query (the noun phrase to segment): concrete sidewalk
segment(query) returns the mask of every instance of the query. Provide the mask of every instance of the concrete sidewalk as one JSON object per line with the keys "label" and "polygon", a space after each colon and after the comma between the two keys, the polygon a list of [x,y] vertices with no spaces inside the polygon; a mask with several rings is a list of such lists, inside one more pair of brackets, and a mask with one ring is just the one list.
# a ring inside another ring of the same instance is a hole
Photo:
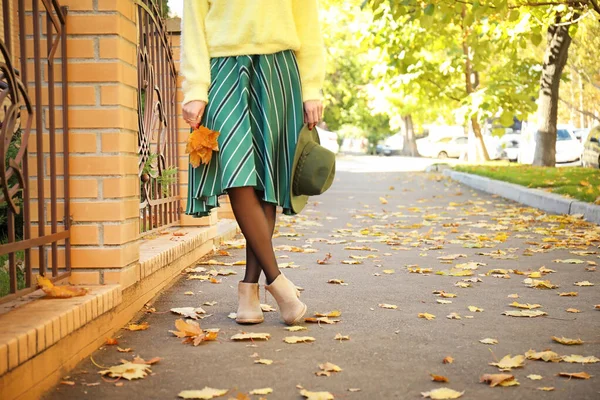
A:
{"label": "concrete sidewalk", "polygon": [[[311,391],[329,391],[338,399],[419,399],[422,393],[445,386],[464,393],[463,399],[598,399],[600,395],[600,363],[586,364],[525,360],[524,367],[511,370],[521,386],[492,388],[478,381],[481,375],[499,373],[498,368],[488,365],[506,356],[550,349],[561,355],[600,356],[600,310],[593,307],[600,303],[600,279],[593,267],[598,260],[600,233],[598,226],[576,220],[556,217],[472,190],[438,174],[411,172],[339,172],[331,191],[314,199],[300,216],[280,219],[275,246],[300,246],[318,251],[301,253],[277,250],[281,264],[292,262],[300,268],[282,270],[296,284],[304,288],[302,299],[308,304],[310,313],[340,310],[339,324],[302,324],[308,331],[288,332],[275,312],[266,313],[263,325],[239,326],[227,316],[236,310],[237,281],[243,277],[243,266],[228,266],[239,274],[222,278],[220,285],[182,278],[152,303],[156,313],[142,313],[135,322],[149,322],[149,330],[132,332],[123,330],[118,339],[120,347],[134,350],[130,353],[118,353],[116,346],[104,346],[92,355],[96,365],[115,366],[122,359],[162,357],[146,378],[133,381],[102,379],[91,360],[84,361],[65,379],[76,384],[57,386],[45,399],[176,399],[179,391],[210,387],[230,390],[223,400],[260,388],[273,388],[267,399],[301,399],[297,384]],[[199,321],[203,328],[220,328],[219,340],[194,347],[169,333],[179,316],[168,312],[173,307],[201,307],[211,316]],[[557,271],[539,278],[560,286],[556,289],[531,289],[522,282],[527,276],[508,271],[504,278],[485,275],[492,268],[534,272],[542,266]],[[463,262],[483,262],[471,277],[410,273],[407,266],[443,271]],[[520,311],[508,305],[514,301],[541,305],[547,316],[524,318],[505,316],[504,311]],[[228,338],[243,331],[271,333],[270,341],[234,342]],[[344,369],[328,377],[316,376],[320,364],[331,362]],[[213,256],[217,261],[243,261],[244,249],[231,249],[231,256]],[[282,341],[285,336],[314,336],[314,343],[287,344]],[[566,346],[552,341],[551,336],[583,339],[584,345]],[[557,377],[558,372],[585,372],[594,376],[586,380]],[[472,277],[481,279],[465,289],[454,285]],[[448,377],[449,383],[432,382],[430,373]],[[445,264],[439,257],[458,254],[467,255]],[[455,298],[436,297],[435,290],[456,294]],[[495,346],[478,342],[485,337],[499,340]],[[274,360],[272,365],[254,364],[257,358]],[[564,264],[552,260],[582,260],[583,264]],[[577,297],[559,297],[558,292],[579,292]],[[436,315],[432,321],[417,317],[420,312]],[[349,341],[333,340],[337,333],[351,336]],[[327,284],[330,279],[341,279],[349,285]],[[318,264],[329,252],[332,256],[328,264]],[[395,310],[378,307],[383,303],[399,306]],[[581,281],[593,282],[595,286],[574,286]],[[540,392],[537,387],[555,387],[555,391]],[[343,264],[343,260],[361,261],[361,265]],[[542,380],[528,380],[530,374],[542,375]],[[468,306],[483,308],[483,312],[470,312]],[[455,360],[450,364],[441,363],[449,355]],[[575,254],[571,251],[590,251],[594,254]],[[454,311],[461,319],[446,318]],[[448,304],[437,303],[439,299],[453,301]],[[581,313],[566,312],[572,307]],[[268,304],[277,306],[269,296]]]}

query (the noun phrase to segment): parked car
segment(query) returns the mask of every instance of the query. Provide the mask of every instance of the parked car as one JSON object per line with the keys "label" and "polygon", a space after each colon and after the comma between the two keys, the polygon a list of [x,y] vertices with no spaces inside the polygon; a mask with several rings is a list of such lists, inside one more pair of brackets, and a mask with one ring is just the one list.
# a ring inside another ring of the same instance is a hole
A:
{"label": "parked car", "polygon": [[585,143],[588,135],[589,135],[591,129],[589,128],[581,128],[579,129],[575,129],[573,132],[575,136],[580,142],[581,143]]}
{"label": "parked car", "polygon": [[500,140],[499,145],[501,149],[501,154],[500,158],[508,160],[515,163],[518,159],[519,149],[521,138],[520,133],[507,133],[502,136]]}
{"label": "parked car", "polygon": [[[582,145],[574,135],[572,126],[559,125],[557,128],[556,153],[556,164],[576,164],[580,163],[582,152]],[[534,157],[536,144],[535,143],[536,129],[526,131],[526,133],[522,133],[523,137],[520,142],[519,151],[519,162],[525,164],[532,164]]]}
{"label": "parked car", "polygon": [[340,147],[338,141],[338,137],[337,133],[322,129],[323,128],[316,127],[320,142],[322,146],[336,154],[339,152]]}
{"label": "parked car", "polygon": [[600,168],[600,126],[597,126],[591,129],[584,144],[582,159],[582,166],[587,167]]}
{"label": "parked car", "polygon": [[383,155],[388,156],[400,154],[402,152],[404,145],[404,136],[400,133],[391,136],[384,140],[383,146],[381,152]]}
{"label": "parked car", "polygon": [[429,157],[436,157],[441,159],[450,158],[459,158],[462,154],[467,152],[468,144],[468,136],[456,136],[454,137],[444,137],[435,141],[426,143],[425,141],[420,143],[419,151],[422,156]]}

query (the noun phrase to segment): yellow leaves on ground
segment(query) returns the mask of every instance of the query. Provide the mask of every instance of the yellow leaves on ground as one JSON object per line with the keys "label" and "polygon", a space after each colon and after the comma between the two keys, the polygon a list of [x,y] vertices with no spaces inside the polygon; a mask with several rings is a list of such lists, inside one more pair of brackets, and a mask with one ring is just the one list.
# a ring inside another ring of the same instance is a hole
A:
{"label": "yellow leaves on ground", "polygon": [[149,324],[146,322],[144,322],[140,324],[129,324],[125,329],[132,331],[135,331],[146,330],[149,328]]}
{"label": "yellow leaves on ground", "polygon": [[545,391],[553,391],[556,389],[553,387],[539,387],[535,389],[538,389],[536,390]]}
{"label": "yellow leaves on ground", "polygon": [[547,362],[560,362],[561,358],[558,354],[554,352],[549,350],[540,352],[536,352],[536,351],[530,349],[525,353],[525,357],[528,359],[533,360],[541,360]]}
{"label": "yellow leaves on ground", "polygon": [[571,378],[586,379],[588,379],[592,376],[585,372],[573,373],[561,372],[557,375],[559,376]]}
{"label": "yellow leaves on ground", "polygon": [[436,290],[432,292],[434,294],[441,297],[446,298],[453,298],[457,297],[457,295],[452,293],[447,293],[442,290]]}
{"label": "yellow leaves on ground", "polygon": [[320,260],[317,260],[317,263],[321,265],[326,264],[328,264],[328,261],[332,258],[332,254],[330,253],[326,253],[324,259]]}
{"label": "yellow leaves on ground", "polygon": [[249,392],[250,395],[267,395],[272,393],[274,389],[270,388],[262,388],[260,389],[255,389]]}
{"label": "yellow leaves on ground", "polygon": [[540,375],[534,374],[529,374],[531,375],[527,375],[527,378],[531,380],[540,380],[544,378]]}
{"label": "yellow leaves on ground", "polygon": [[541,316],[547,315],[547,313],[542,311],[536,310],[524,310],[520,311],[505,311],[501,314],[514,317],[527,317],[531,318]]}
{"label": "yellow leaves on ground", "polygon": [[582,281],[574,283],[574,285],[582,287],[585,286],[594,286],[594,284],[588,281]]}
{"label": "yellow leaves on ground", "polygon": [[189,156],[190,164],[195,168],[202,164],[208,164],[211,160],[213,151],[218,151],[218,143],[217,139],[219,135],[219,132],[211,130],[203,126],[200,126],[192,132],[188,137],[185,151]]}
{"label": "yellow leaves on ground", "polygon": [[337,284],[343,286],[349,285],[347,284],[349,283],[345,283],[344,280],[338,279],[331,279],[326,282],[332,284]]}
{"label": "yellow leaves on ground", "polygon": [[199,314],[206,314],[205,310],[200,307],[183,307],[181,308],[174,308],[170,309],[171,312],[184,316],[184,317],[196,320],[203,317],[199,316]]}
{"label": "yellow leaves on ground", "polygon": [[490,338],[487,338],[479,340],[480,343],[492,345],[498,344],[498,340]]}
{"label": "yellow leaves on ground", "polygon": [[344,264],[351,265],[355,265],[362,264],[362,261],[353,259],[354,260],[342,260],[341,263]]}
{"label": "yellow leaves on ground", "polygon": [[456,399],[462,396],[465,392],[460,392],[447,388],[438,388],[440,389],[435,389],[428,392],[422,392],[421,395],[426,398],[430,398],[433,400],[439,400]]}
{"label": "yellow leaves on ground", "polygon": [[449,356],[445,357],[442,361],[443,364],[452,364],[454,360],[453,357]]}
{"label": "yellow leaves on ground", "polygon": [[395,272],[395,270],[393,269],[385,269],[387,270],[383,270],[381,271],[385,274],[394,274]]}
{"label": "yellow leaves on ground", "polygon": [[580,313],[581,311],[577,309],[573,308],[570,308],[566,309],[566,312],[575,313]]}
{"label": "yellow leaves on ground", "polygon": [[288,336],[283,339],[284,342],[290,344],[303,343],[314,342],[316,339],[314,337],[306,336]]}
{"label": "yellow leaves on ground", "polygon": [[111,345],[118,345],[118,340],[115,338],[107,338],[105,344],[110,346]]}
{"label": "yellow leaves on ground", "polygon": [[39,287],[43,290],[47,298],[70,298],[74,297],[83,296],[88,293],[88,289],[79,287],[71,286],[56,286],[47,278],[37,275],[37,283]]}
{"label": "yellow leaves on ground", "polygon": [[452,302],[453,301],[441,299],[436,299],[436,302],[439,304],[451,304]]}
{"label": "yellow leaves on ground", "polygon": [[337,310],[333,310],[333,311],[326,313],[321,313],[317,312],[315,313],[315,317],[325,317],[332,318],[339,317],[342,315],[341,311]]}
{"label": "yellow leaves on ground", "polygon": [[526,356],[520,355],[513,357],[510,355],[505,355],[499,362],[493,363],[489,363],[489,365],[497,366],[500,371],[508,371],[514,368],[520,368],[524,366],[523,362],[524,362]]}
{"label": "yellow leaves on ground", "polygon": [[418,318],[423,318],[428,320],[432,320],[436,318],[435,315],[427,313],[419,313],[418,316]]}
{"label": "yellow leaves on ground", "polygon": [[425,274],[430,273],[432,272],[432,268],[421,268],[417,266],[407,266],[408,271],[411,273]]}
{"label": "yellow leaves on ground", "polygon": [[379,197],[379,199],[380,203],[386,205],[384,204],[388,204],[387,198],[386,200],[384,197]]}
{"label": "yellow leaves on ground", "polygon": [[461,318],[461,316],[455,312],[454,312],[450,313],[450,314],[446,316],[446,318],[451,319],[455,319],[460,320]]}
{"label": "yellow leaves on ground", "polygon": [[539,280],[528,278],[522,282],[529,286],[528,287],[539,289],[553,289],[558,288],[558,286],[553,284],[548,280]]}
{"label": "yellow leaves on ground", "polygon": [[584,264],[585,262],[585,261],[578,259],[567,259],[563,260],[559,259],[556,259],[552,261],[556,263],[573,264]]}
{"label": "yellow leaves on ground", "polygon": [[102,376],[107,375],[113,378],[121,378],[129,380],[140,379],[146,377],[148,373],[152,372],[149,365],[144,363],[130,362],[122,360],[122,364],[111,367],[105,370],[99,371]]}
{"label": "yellow leaves on ground", "polygon": [[600,361],[600,359],[594,356],[589,356],[585,357],[580,355],[571,355],[569,356],[564,356],[562,357],[562,361],[570,363],[580,363],[585,364],[592,363],[596,363]]}
{"label": "yellow leaves on ground", "polygon": [[270,305],[266,304],[260,304],[261,310],[264,312],[273,312],[278,311],[275,308]]}
{"label": "yellow leaves on ground", "polygon": [[202,330],[198,322],[190,320],[186,321],[182,319],[175,320],[175,325],[178,331],[168,331],[180,338],[184,338],[183,343],[193,343],[194,346],[197,346],[202,343],[206,341],[213,341],[217,339],[218,335],[218,330]]}
{"label": "yellow leaves on ground", "polygon": [[381,303],[377,305],[381,308],[388,309],[396,309],[399,307],[396,305],[389,304],[385,303]]}
{"label": "yellow leaves on ground", "polygon": [[338,332],[334,338],[334,340],[338,340],[341,341],[346,340],[350,340],[350,336],[345,336],[339,333]]}
{"label": "yellow leaves on ground", "polygon": [[306,330],[308,330],[308,328],[303,326],[295,325],[297,326],[294,326],[283,328],[286,329],[287,331],[294,332]]}
{"label": "yellow leaves on ground", "polygon": [[259,359],[254,361],[255,364],[271,365],[273,362],[272,360],[268,359]]}
{"label": "yellow leaves on ground", "polygon": [[455,265],[454,268],[471,270],[475,270],[479,268],[481,266],[486,266],[487,264],[479,262],[475,262],[471,261],[471,262],[462,263],[458,264]]}
{"label": "yellow leaves on ground", "polygon": [[300,394],[308,400],[334,400],[334,396],[331,393],[322,391],[320,392],[312,392],[305,389],[301,389]]}
{"label": "yellow leaves on ground", "polygon": [[228,391],[224,389],[217,389],[206,387],[201,390],[186,390],[179,392],[178,396],[184,399],[194,399],[209,400],[218,397],[224,396]]}
{"label": "yellow leaves on ground", "polygon": [[315,372],[315,375],[320,376],[330,376],[332,372],[341,372],[342,370],[340,367],[332,363],[328,362],[323,364],[319,364],[319,369],[320,367],[321,371]]}
{"label": "yellow leaves on ground", "polygon": [[557,294],[562,297],[574,297],[578,296],[578,292],[561,292]]}
{"label": "yellow leaves on ground", "polygon": [[450,255],[440,256],[436,258],[442,261],[453,261],[459,258],[465,258],[468,256],[465,254],[452,254]]}
{"label": "yellow leaves on ground", "polygon": [[484,310],[484,309],[476,307],[477,306],[468,306],[469,311],[474,312],[483,312]]}
{"label": "yellow leaves on ground", "polygon": [[480,382],[490,383],[489,384],[490,387],[501,386],[514,386],[519,385],[514,376],[510,374],[485,374],[480,377]]}
{"label": "yellow leaves on ground", "polygon": [[525,303],[527,304],[522,304],[515,301],[516,302],[514,302],[508,305],[510,306],[518,308],[527,309],[532,309],[539,308],[542,306],[539,304],[533,304]]}
{"label": "yellow leaves on ground", "polygon": [[269,340],[271,336],[270,335],[269,333],[257,333],[247,332],[249,333],[244,332],[239,334],[233,335],[230,339],[235,341],[252,340]]}

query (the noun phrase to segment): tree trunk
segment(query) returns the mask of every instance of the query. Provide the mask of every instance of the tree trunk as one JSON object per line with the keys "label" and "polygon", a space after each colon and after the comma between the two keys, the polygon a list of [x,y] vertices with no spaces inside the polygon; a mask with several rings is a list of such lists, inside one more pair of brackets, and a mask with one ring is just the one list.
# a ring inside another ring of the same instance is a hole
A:
{"label": "tree trunk", "polygon": [[[557,119],[559,96],[559,88],[561,76],[568,57],[568,51],[571,41],[568,25],[552,25],[548,27],[547,38],[548,44],[545,52],[538,103],[538,127],[535,137],[535,149],[533,165],[540,166],[555,166],[556,160]],[[556,23],[560,23],[561,17],[557,16]]]}
{"label": "tree trunk", "polygon": [[[476,116],[471,116],[471,122],[475,139],[475,144],[470,139],[468,145],[469,149],[468,154],[469,162],[477,162],[488,161],[490,160],[481,131],[481,129]],[[463,27],[463,39],[462,44],[465,61],[465,75],[466,91],[469,96],[475,89],[479,83],[478,74],[472,70],[472,67],[470,57],[470,49],[467,42],[467,38],[469,33],[469,27]],[[462,14],[464,20],[466,13],[466,8],[463,6]],[[473,74],[475,86],[470,79]],[[474,149],[471,147],[474,145]]]}
{"label": "tree trunk", "polygon": [[414,132],[414,128],[412,118],[410,114],[402,117],[403,123],[403,130],[404,136],[403,149],[402,153],[409,156],[414,157],[418,157],[419,153],[417,147]]}
{"label": "tree trunk", "polygon": [[[584,110],[584,86],[582,78],[580,74],[578,75],[579,91],[579,104],[580,110]],[[580,113],[580,128],[585,128],[587,125],[586,117],[584,113]]]}

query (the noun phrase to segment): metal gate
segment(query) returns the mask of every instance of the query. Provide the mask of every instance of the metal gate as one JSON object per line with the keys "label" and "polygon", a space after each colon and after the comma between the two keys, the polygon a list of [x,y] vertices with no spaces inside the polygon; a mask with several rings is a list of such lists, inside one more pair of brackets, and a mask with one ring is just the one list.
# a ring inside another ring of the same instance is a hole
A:
{"label": "metal gate", "polygon": [[32,279],[34,273],[58,280],[70,274],[69,207],[68,145],[67,96],[66,27],[67,8],[60,6],[58,0],[14,0],[2,2],[0,49],[0,296],[0,303],[35,290],[36,284]]}

